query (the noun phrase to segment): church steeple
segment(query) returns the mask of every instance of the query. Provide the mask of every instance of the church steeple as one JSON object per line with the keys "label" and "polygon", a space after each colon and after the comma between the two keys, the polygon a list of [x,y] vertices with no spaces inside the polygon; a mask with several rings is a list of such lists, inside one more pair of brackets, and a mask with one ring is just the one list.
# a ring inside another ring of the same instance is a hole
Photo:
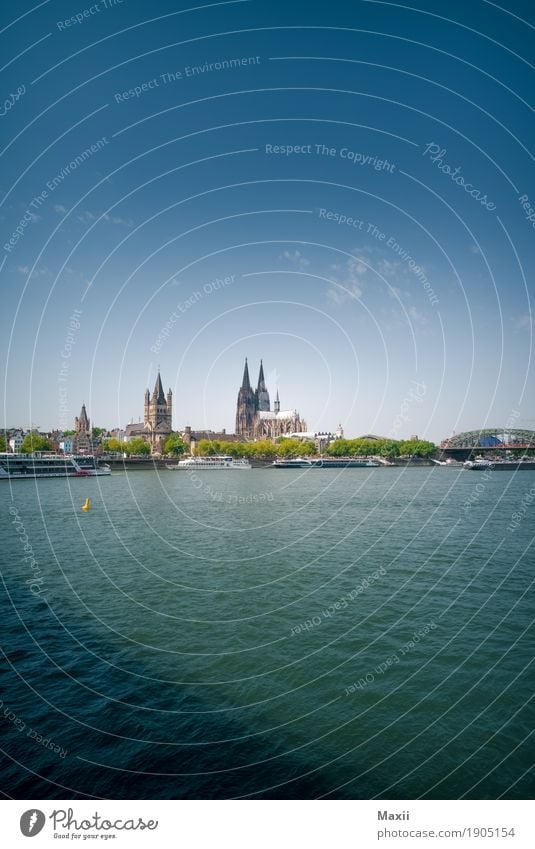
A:
{"label": "church steeple", "polygon": [[250,439],[253,431],[253,423],[255,412],[255,394],[251,386],[250,381],[247,359],[246,357],[243,375],[242,384],[238,394],[237,403],[235,433]]}
{"label": "church steeple", "polygon": [[153,402],[156,402],[158,405],[165,404],[165,396],[163,388],[159,370],[158,372],[153,392]]}
{"label": "church steeple", "polygon": [[90,423],[89,419],[87,415],[85,403],[82,404],[81,412],[79,417],[75,417],[75,433],[88,433],[90,428]]}
{"label": "church steeple", "polygon": [[152,394],[152,397],[148,388],[145,393],[144,406],[144,428],[147,434],[153,451],[160,451],[166,438],[172,431],[172,393],[170,388],[166,397],[164,392],[159,369]]}
{"label": "church steeple", "polygon": [[250,390],[251,388],[248,367],[248,362],[246,356],[242,383],[241,389],[245,390]]}
{"label": "church steeple", "polygon": [[260,366],[259,375],[257,388],[255,392],[255,407],[257,411],[270,411],[270,400],[264,377],[263,364],[261,359]]}
{"label": "church steeple", "polygon": [[274,401],[274,412],[279,414],[280,410],[280,405],[279,392],[277,388],[275,403]]}

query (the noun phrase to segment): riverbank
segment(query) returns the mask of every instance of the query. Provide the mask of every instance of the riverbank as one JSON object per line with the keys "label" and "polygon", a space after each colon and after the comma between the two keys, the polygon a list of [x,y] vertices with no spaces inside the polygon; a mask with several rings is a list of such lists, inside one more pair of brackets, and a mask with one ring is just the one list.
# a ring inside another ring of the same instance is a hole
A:
{"label": "riverbank", "polygon": [[[107,463],[113,471],[126,470],[124,471],[147,470],[153,469],[158,470],[164,469],[169,465],[176,465],[179,458],[163,458],[141,457],[115,458],[109,459],[102,456],[101,461]],[[378,468],[420,468],[423,466],[433,466],[432,461],[426,458],[409,458],[404,460],[398,458],[388,465],[381,464]],[[252,467],[256,469],[266,469],[272,467],[273,460],[263,460],[251,458],[250,461]],[[355,460],[360,458],[348,457],[350,458],[336,458],[339,459]]]}

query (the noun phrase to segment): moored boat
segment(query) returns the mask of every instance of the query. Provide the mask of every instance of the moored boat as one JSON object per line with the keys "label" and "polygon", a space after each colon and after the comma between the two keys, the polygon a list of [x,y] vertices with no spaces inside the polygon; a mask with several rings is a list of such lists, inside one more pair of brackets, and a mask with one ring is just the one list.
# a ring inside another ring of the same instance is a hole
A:
{"label": "moored boat", "polygon": [[469,460],[465,461],[463,465],[465,469],[472,470],[483,470],[490,469],[494,466],[493,462],[481,456],[477,456],[474,460]]}
{"label": "moored boat", "polygon": [[203,470],[243,470],[252,469],[251,465],[247,459],[234,458],[229,455],[220,455],[222,456],[202,457],[190,457],[180,461],[174,465],[167,465],[166,468],[170,470],[188,470],[192,471]]}
{"label": "moored boat", "polygon": [[108,464],[100,464],[94,455],[64,455],[45,452],[36,452],[32,454],[14,453],[0,453],[0,480],[28,479],[62,477],[83,477],[102,476],[111,474],[111,470]]}
{"label": "moored boat", "polygon": [[378,461],[368,458],[357,459],[355,458],[343,458],[329,457],[327,458],[321,458],[313,461],[313,465],[320,468],[363,468],[378,467],[381,465]]}
{"label": "moored boat", "polygon": [[310,468],[314,467],[315,463],[307,458],[299,457],[294,458],[277,459],[270,465],[274,468]]}
{"label": "moored boat", "polygon": [[443,460],[439,460],[434,458],[430,458],[432,463],[436,465],[444,468],[457,469],[462,469],[464,464],[456,460],[451,459]]}
{"label": "moored boat", "polygon": [[535,471],[535,459],[531,458],[507,459],[488,460],[482,457],[476,457],[476,459],[464,462],[463,467],[468,470],[472,470],[479,471],[483,470],[498,471]]}

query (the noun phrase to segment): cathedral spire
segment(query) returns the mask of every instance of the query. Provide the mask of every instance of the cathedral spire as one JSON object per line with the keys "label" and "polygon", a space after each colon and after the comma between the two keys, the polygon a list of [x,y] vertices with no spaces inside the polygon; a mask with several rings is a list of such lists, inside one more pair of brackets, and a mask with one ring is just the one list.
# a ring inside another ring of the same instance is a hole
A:
{"label": "cathedral spire", "polygon": [[242,389],[247,390],[251,389],[248,367],[247,357],[245,359],[245,363],[242,384]]}
{"label": "cathedral spire", "polygon": [[257,388],[255,392],[255,406],[257,411],[270,411],[270,400],[268,391],[265,382],[262,359],[261,359]]}
{"label": "cathedral spire", "polygon": [[236,434],[247,438],[251,438],[253,434],[253,422],[256,409],[256,394],[251,387],[248,368],[247,357],[245,361],[242,384],[238,394],[236,413]]}
{"label": "cathedral spire", "polygon": [[280,410],[280,405],[279,392],[277,387],[277,389],[276,396],[274,404],[274,412],[279,414]]}

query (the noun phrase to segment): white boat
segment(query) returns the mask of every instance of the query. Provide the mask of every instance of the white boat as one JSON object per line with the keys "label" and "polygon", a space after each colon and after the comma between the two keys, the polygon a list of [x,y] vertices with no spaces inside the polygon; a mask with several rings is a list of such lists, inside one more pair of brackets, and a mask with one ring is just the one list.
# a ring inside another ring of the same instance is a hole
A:
{"label": "white boat", "polygon": [[279,468],[322,468],[326,469],[333,468],[360,468],[379,467],[380,463],[374,459],[338,458],[334,457],[318,458],[314,458],[296,457],[298,458],[278,459],[272,463],[272,467]]}
{"label": "white boat", "polygon": [[318,468],[362,468],[379,467],[381,464],[376,460],[369,458],[348,458],[326,457],[313,460],[312,465]]}
{"label": "white boat", "polygon": [[472,470],[483,470],[493,468],[494,464],[492,461],[488,460],[481,456],[477,456],[475,460],[471,460],[465,461],[463,465],[465,469]]}
{"label": "white boat", "polygon": [[447,460],[443,461],[438,460],[433,458],[430,458],[433,463],[439,466],[447,468],[455,468],[460,469],[464,466],[461,462],[448,458]]}
{"label": "white boat", "polygon": [[209,457],[190,457],[184,460],[179,461],[176,465],[167,465],[166,468],[170,470],[188,470],[192,471],[203,470],[224,470],[228,469],[237,470],[244,470],[252,468],[248,460],[235,458],[229,455],[220,455]]}
{"label": "white boat", "polygon": [[101,476],[111,474],[111,470],[108,464],[99,464],[97,458],[92,455],[65,455],[42,452],[36,452],[32,454],[16,453],[0,453],[0,479],[10,480],[27,478],[32,479],[40,478]]}
{"label": "white boat", "polygon": [[316,464],[308,458],[298,457],[297,458],[279,459],[275,460],[272,464],[272,467],[279,468],[305,468],[312,467]]}

